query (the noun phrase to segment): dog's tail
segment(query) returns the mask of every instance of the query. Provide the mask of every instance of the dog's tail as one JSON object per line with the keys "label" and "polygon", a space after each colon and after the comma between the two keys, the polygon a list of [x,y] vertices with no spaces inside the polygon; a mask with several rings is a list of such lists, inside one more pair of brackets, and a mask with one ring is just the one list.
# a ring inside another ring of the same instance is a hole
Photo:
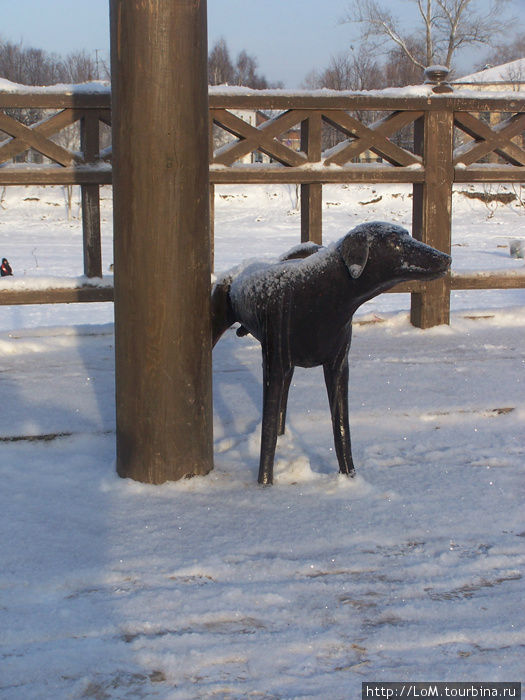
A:
{"label": "dog's tail", "polygon": [[212,333],[212,348],[217,342],[225,331],[235,322],[233,316],[229,298],[229,291],[234,274],[228,273],[221,277],[214,283],[211,295],[211,311]]}

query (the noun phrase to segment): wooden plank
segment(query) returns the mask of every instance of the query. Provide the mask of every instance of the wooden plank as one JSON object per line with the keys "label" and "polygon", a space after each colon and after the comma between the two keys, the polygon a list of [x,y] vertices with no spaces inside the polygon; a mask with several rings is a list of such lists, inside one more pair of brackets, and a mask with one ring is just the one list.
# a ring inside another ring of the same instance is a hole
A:
{"label": "wooden plank", "polygon": [[99,140],[100,140],[99,117],[98,113],[88,111],[82,114],[81,125],[81,149],[83,153],[83,159],[85,163],[94,163],[98,160],[99,156],[100,145]]}
{"label": "wooden plank", "polygon": [[18,140],[21,145],[20,151],[32,148],[43,155],[63,166],[68,166],[79,160],[77,156],[66,149],[51,141],[36,130],[26,126],[5,114],[0,111],[0,130],[3,131]]}
{"label": "wooden plank", "polygon": [[301,122],[301,150],[307,154],[308,161],[313,163],[322,161],[322,111],[314,111],[312,112],[305,112],[307,118]]}
{"label": "wooden plank", "polygon": [[210,268],[212,272],[214,271],[215,249],[215,229],[214,225],[215,221],[215,187],[212,183],[209,186],[209,230],[210,252]]}
{"label": "wooden plank", "polygon": [[278,136],[289,130],[293,126],[301,122],[306,113],[291,110],[267,122],[258,128],[254,127],[235,115],[225,110],[212,112],[214,123],[236,136],[240,141],[225,145],[214,152],[213,163],[229,166],[253,151],[259,150],[275,160],[287,166],[297,166],[306,162],[305,156],[293,150],[276,140]]}
{"label": "wooden plank", "polygon": [[454,182],[459,183],[468,183],[479,182],[483,183],[498,182],[510,182],[525,183],[525,167],[520,167],[508,165],[486,164],[477,164],[467,167],[454,167]]}
{"label": "wooden plank", "polygon": [[107,92],[95,92],[91,93],[81,92],[76,93],[72,92],[53,92],[49,90],[41,92],[34,88],[27,88],[32,91],[27,93],[19,92],[10,93],[0,92],[0,109],[13,109],[18,108],[25,109],[29,108],[46,109],[64,109],[68,108],[91,109],[110,109],[111,105],[111,95],[109,85]]}
{"label": "wooden plank", "polygon": [[[215,251],[215,186],[210,181],[209,186],[209,229],[210,251],[210,268],[212,272],[214,271]],[[213,135],[214,125],[211,110],[208,110],[208,159],[209,163],[212,163],[214,150]]]}
{"label": "wooden plank", "polygon": [[88,277],[102,277],[101,231],[100,224],[100,209],[99,188],[98,184],[81,185],[83,245],[84,274]]}
{"label": "wooden plank", "polygon": [[287,94],[282,91],[249,91],[244,95],[222,94],[217,90],[211,90],[209,98],[210,108],[215,109],[274,109],[279,110],[296,109],[335,110],[354,111],[360,110],[387,111],[405,110],[420,111],[446,111],[451,110],[471,112],[492,111],[508,112],[512,111],[519,112],[525,110],[525,99],[517,92],[515,98],[507,99],[496,94],[492,95],[486,93],[470,96],[449,94],[436,94],[429,91],[428,96],[406,97],[401,89],[399,96],[386,95],[380,91],[360,93],[340,92],[329,94],[325,91],[313,92],[291,92]]}
{"label": "wooden plank", "polygon": [[[322,184],[316,181],[315,183],[301,184],[300,189],[301,233],[301,242],[310,241],[322,245]],[[301,124],[301,148],[310,162],[319,162],[321,158],[322,120],[320,111],[310,114]]]}
{"label": "wooden plank", "polygon": [[[469,96],[453,94],[441,108],[450,109],[454,111],[469,112],[523,112],[525,108],[525,100],[522,94],[518,93],[510,99],[507,97],[503,98],[496,93],[491,95],[489,91],[479,94],[473,93]],[[439,101],[433,101],[432,108],[440,108]]]}
{"label": "wooden plank", "polygon": [[[380,111],[392,111],[401,109],[430,111],[449,110],[472,112],[491,111],[507,112],[512,111],[519,112],[525,110],[525,99],[518,93],[512,99],[502,98],[497,93],[493,95],[486,93],[469,96],[450,93],[446,95],[429,94],[415,97],[406,97],[400,89],[400,96],[385,95],[380,92],[351,93],[347,92],[328,94],[324,91],[315,92],[307,91],[303,93],[295,91],[288,93],[281,91],[249,91],[243,95],[235,95],[228,91],[221,95],[220,89],[212,88],[208,99],[211,109],[312,109],[316,110],[335,109],[354,111],[358,109]],[[93,93],[80,92],[76,93],[41,91],[31,87],[31,92],[0,93],[0,109],[23,108],[61,109],[66,108],[75,108],[110,109],[111,97],[109,86],[107,92],[98,91]]]}
{"label": "wooden plank", "polygon": [[[83,114],[82,110],[65,109],[50,117],[31,127],[32,132],[37,133],[46,138],[57,133],[66,127],[76,122]],[[30,146],[23,138],[17,137],[12,137],[4,140],[0,144],[0,163],[11,160],[17,155],[27,150]]]}
{"label": "wooden plank", "polygon": [[323,184],[336,183],[406,183],[423,182],[425,175],[423,169],[405,168],[379,164],[366,164],[352,164],[341,168],[319,167],[314,168],[302,167],[298,168],[260,165],[244,166],[229,168],[210,168],[210,182],[214,184],[263,184],[267,183],[298,184],[319,183]]}
{"label": "wooden plank", "polygon": [[61,288],[41,290],[12,290],[4,289],[0,290],[0,305],[54,304],[71,303],[100,302],[112,302],[114,295],[112,287],[103,287],[86,286],[75,288]]}
{"label": "wooden plank", "polygon": [[[478,289],[482,290],[501,289],[518,289],[525,288],[525,272],[516,273],[513,269],[513,271],[487,271],[462,273],[454,272],[449,276],[448,284],[451,290],[469,290]],[[388,291],[394,293],[426,293],[428,285],[432,284],[432,282],[415,281],[401,283]]]}
{"label": "wooden plank", "polygon": [[24,166],[0,167],[0,185],[39,185],[90,184],[112,184],[112,170],[105,166],[99,169],[95,166],[80,167],[38,166],[28,167]]}
{"label": "wooden plank", "polygon": [[309,184],[302,184],[300,192],[301,216],[301,242],[311,241],[318,244],[322,244],[322,184],[318,183],[313,183]]}
{"label": "wooden plank", "polygon": [[[525,272],[509,271],[477,271],[464,273],[452,272],[449,279],[450,290],[465,290],[520,289],[525,288]],[[386,293],[426,293],[428,282],[418,281],[400,283]]]}
{"label": "wooden plank", "polygon": [[480,160],[489,153],[495,152],[512,165],[521,166],[525,165],[525,151],[510,141],[512,138],[522,133],[525,129],[525,115],[519,114],[513,115],[508,119],[499,123],[494,129],[484,122],[469,114],[455,113],[454,124],[475,140],[460,146],[454,151],[454,164],[461,163],[468,166],[475,162]]}
{"label": "wooden plank", "polygon": [[111,110],[109,109],[104,109],[98,111],[100,121],[107,125],[111,127],[112,123],[111,118]]}
{"label": "wooden plank", "polygon": [[525,288],[525,272],[513,271],[487,271],[463,273],[453,273],[450,282],[451,289],[457,290],[480,289],[516,289]]}
{"label": "wooden plank", "polygon": [[[82,184],[81,189],[82,215],[83,248],[84,274],[88,277],[102,277],[102,270],[101,236],[100,215],[99,184]],[[86,163],[95,163],[99,156],[100,144],[99,119],[98,113],[92,112],[86,112],[81,121],[81,149]]]}
{"label": "wooden plank", "polygon": [[[318,168],[314,169],[258,165],[215,169],[211,166],[209,175],[211,184],[249,184],[280,183],[284,184],[319,183],[415,183],[424,181],[424,170],[372,164],[352,164],[343,168]],[[103,184],[112,184],[112,169],[104,165],[102,168],[81,166],[68,168],[41,166],[29,166],[0,167],[0,185]],[[523,181],[523,172],[515,173],[510,170],[495,170],[494,181]],[[456,182],[469,182],[468,169],[456,169]],[[490,181],[492,176],[488,177],[481,170],[472,171],[475,181]]]}
{"label": "wooden plank", "polygon": [[395,112],[369,126],[365,125],[343,112],[332,112],[323,113],[324,119],[335,128],[343,131],[355,140],[348,142],[343,142],[324,154],[326,164],[341,165],[357,157],[366,150],[370,150],[395,166],[407,166],[421,163],[421,158],[391,142],[388,138],[405,126],[413,122],[421,116],[423,112]]}
{"label": "wooden plank", "polygon": [[[112,302],[114,296],[113,287],[101,287],[85,286],[72,289],[22,290],[0,290],[0,305],[50,304],[67,303],[102,302]],[[495,273],[491,272],[452,273],[450,280],[450,288],[454,290],[485,289],[518,289],[525,288],[525,272],[516,275],[515,271],[499,271]],[[390,290],[386,293],[423,293],[426,289],[426,283],[421,281],[403,282]]]}
{"label": "wooden plank", "polygon": [[211,90],[209,97],[210,108],[214,109],[243,110],[249,109],[274,110],[284,111],[290,109],[334,110],[353,111],[361,109],[393,111],[400,109],[417,110],[429,108],[426,97],[413,98],[397,97],[393,98],[378,94],[341,92],[335,92],[329,95],[326,91],[312,92],[291,92],[287,94],[281,90],[277,92],[267,91],[251,91],[244,95],[240,94],[221,94],[215,90]]}
{"label": "wooden plank", "polygon": [[522,133],[525,129],[525,114],[518,113],[512,115],[506,119],[502,120],[492,127],[481,119],[467,112],[460,112],[456,111],[454,114],[454,124],[474,139],[483,139],[502,138],[508,140],[513,137]]}

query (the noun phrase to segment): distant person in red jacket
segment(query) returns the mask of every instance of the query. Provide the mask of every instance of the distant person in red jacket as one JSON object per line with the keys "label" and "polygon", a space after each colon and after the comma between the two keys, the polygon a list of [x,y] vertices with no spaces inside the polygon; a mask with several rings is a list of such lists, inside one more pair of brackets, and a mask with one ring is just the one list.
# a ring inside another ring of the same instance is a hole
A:
{"label": "distant person in red jacket", "polygon": [[3,278],[5,276],[9,276],[13,275],[13,273],[10,265],[7,259],[2,257],[2,261],[0,269],[0,274]]}

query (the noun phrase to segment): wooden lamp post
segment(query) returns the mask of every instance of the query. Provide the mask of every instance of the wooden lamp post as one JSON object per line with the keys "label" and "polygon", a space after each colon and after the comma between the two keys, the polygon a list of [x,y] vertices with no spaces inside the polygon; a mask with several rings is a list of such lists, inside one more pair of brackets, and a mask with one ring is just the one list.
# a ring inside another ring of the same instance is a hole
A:
{"label": "wooden lamp post", "polygon": [[210,281],[207,51],[207,0],[110,0],[112,85],[115,297],[117,450],[118,475],[153,484],[211,471],[213,462],[211,382],[211,345],[209,315]]}

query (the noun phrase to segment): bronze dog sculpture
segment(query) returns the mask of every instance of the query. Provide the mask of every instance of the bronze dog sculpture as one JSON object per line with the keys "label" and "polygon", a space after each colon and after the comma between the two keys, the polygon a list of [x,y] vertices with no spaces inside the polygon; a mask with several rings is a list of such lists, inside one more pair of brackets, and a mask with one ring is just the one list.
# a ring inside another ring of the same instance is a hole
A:
{"label": "bronze dog sculpture", "polygon": [[391,223],[371,222],[357,226],[336,243],[326,247],[310,243],[297,246],[274,263],[255,262],[240,266],[219,278],[212,289],[212,324],[214,345],[226,329],[236,322],[241,324],[237,335],[251,334],[261,343],[263,359],[263,404],[261,446],[258,482],[271,485],[277,436],[284,433],[288,393],[295,366],[310,367],[322,365],[329,399],[335,446],[340,472],[353,477],[355,471],[352,458],[348,412],[348,356],[351,340],[353,314],[360,305],[402,281],[435,279],[447,273],[451,260],[449,256],[412,238],[405,229]]}

